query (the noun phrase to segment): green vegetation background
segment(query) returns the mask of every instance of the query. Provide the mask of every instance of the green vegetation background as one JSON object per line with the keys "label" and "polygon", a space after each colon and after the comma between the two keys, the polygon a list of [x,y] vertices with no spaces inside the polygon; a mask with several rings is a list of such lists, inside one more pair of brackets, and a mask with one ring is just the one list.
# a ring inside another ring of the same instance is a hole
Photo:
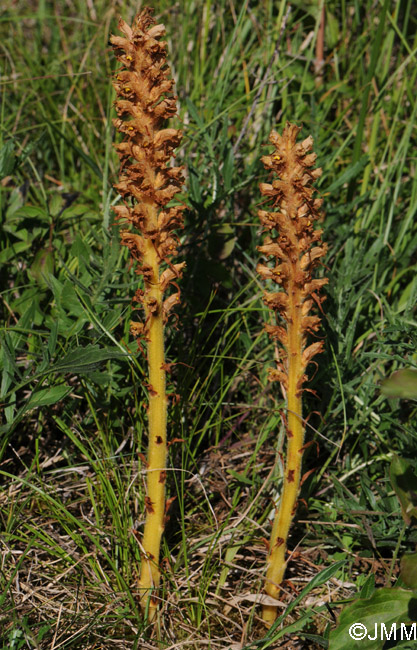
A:
{"label": "green vegetation background", "polygon": [[[169,436],[183,440],[171,446],[170,496],[175,496],[164,544],[164,610],[158,647],[140,616],[135,588],[143,512],[143,464],[137,453],[146,451],[146,366],[128,332],[137,277],[120,245],[111,207],[119,200],[112,187],[119,171],[113,148],[111,75],[116,66],[107,38],[116,31],[118,14],[129,23],[140,6],[133,2],[6,0],[0,11],[0,183],[1,401],[0,456],[1,493],[0,639],[5,649],[50,648],[263,647],[325,647],[333,621],[323,601],[341,602],[398,578],[397,554],[414,548],[416,534],[405,526],[387,474],[393,454],[416,459],[415,400],[386,399],[379,390],[381,380],[399,367],[416,367],[417,225],[416,134],[417,12],[413,0],[326,1],[323,66],[317,66],[316,47],[323,3],[316,0],[246,2],[203,0],[155,3],[156,18],[165,25],[184,138],[176,159],[187,168],[186,210],[181,256],[188,263],[181,286],[182,301],[167,330],[167,357],[173,363]],[[279,386],[266,383],[267,369],[277,353],[261,327],[270,317],[261,300],[262,286],[255,271],[262,235],[256,215],[260,202],[258,183],[267,177],[260,160],[271,128],[281,129],[287,120],[303,126],[302,136],[312,134],[323,175],[316,186],[324,199],[324,239],[330,245],[324,271],[329,279],[323,319],[326,350],[319,358],[305,406],[309,442],[301,504],[289,546],[296,550],[283,600],[293,603],[279,629],[267,634],[258,623],[255,599],[261,591],[273,498],[279,486],[280,468],[272,469],[283,439]],[[334,567],[331,588],[310,580],[325,567]],[[307,585],[306,591],[294,606],[294,595]]]}

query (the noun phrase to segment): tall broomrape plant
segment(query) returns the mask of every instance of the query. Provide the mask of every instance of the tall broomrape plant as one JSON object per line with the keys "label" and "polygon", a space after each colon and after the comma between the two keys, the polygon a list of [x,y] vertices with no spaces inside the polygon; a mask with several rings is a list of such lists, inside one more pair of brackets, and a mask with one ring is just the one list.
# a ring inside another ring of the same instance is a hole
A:
{"label": "tall broomrape plant", "polygon": [[[304,429],[302,415],[302,399],[303,385],[307,378],[305,371],[308,364],[323,349],[323,341],[318,341],[307,346],[307,335],[318,331],[321,322],[319,316],[310,314],[314,305],[320,307],[324,298],[317,295],[318,290],[328,282],[327,278],[313,279],[313,271],[319,265],[327,247],[321,241],[322,230],[313,229],[313,223],[318,217],[322,199],[313,199],[312,182],[321,175],[321,169],[312,169],[317,155],[308,152],[312,149],[313,140],[311,136],[299,143],[295,143],[300,128],[287,122],[282,136],[273,130],[270,136],[270,143],[276,148],[272,154],[262,157],[263,165],[280,177],[273,179],[272,184],[262,183],[259,190],[272,204],[270,211],[260,210],[258,214],[261,222],[268,234],[258,250],[273,260],[271,265],[259,264],[257,270],[263,278],[280,286],[279,292],[264,292],[264,303],[275,312],[277,324],[266,324],[266,329],[271,338],[281,344],[277,367],[269,370],[269,380],[280,382],[287,401],[286,434],[286,459],[282,492],[271,535],[267,564],[266,591],[269,596],[278,597],[286,566],[285,558],[287,539],[292,519],[295,511],[300,482],[302,457],[304,448]],[[263,608],[263,619],[269,625],[276,619],[277,609],[275,605],[266,604]]]}
{"label": "tall broomrape plant", "polygon": [[[143,307],[145,314],[143,322],[132,322],[130,328],[139,343],[146,342],[149,373],[148,394],[149,447],[147,463],[147,485],[145,501],[146,518],[142,544],[142,563],[139,583],[142,607],[151,621],[155,616],[158,600],[156,595],[160,581],[159,559],[161,538],[164,528],[167,449],[167,425],[166,364],[164,354],[164,326],[169,312],[179,301],[180,295],[176,281],[181,275],[185,263],[172,264],[172,259],[177,253],[178,240],[173,231],[182,225],[182,205],[168,206],[183,184],[182,167],[168,167],[174,149],[180,142],[182,133],[174,128],[162,128],[164,121],[176,114],[176,98],[173,94],[173,83],[166,60],[166,43],[159,40],[165,33],[164,25],[156,25],[149,8],[145,8],[136,17],[131,28],[121,19],[118,24],[123,37],[111,36],[111,42],[116,56],[122,67],[116,74],[113,82],[117,94],[115,127],[123,136],[123,141],[115,146],[121,163],[119,183],[115,187],[123,198],[123,205],[114,208],[118,218],[131,227],[121,230],[122,243],[127,246],[136,265],[136,273],[143,276],[144,289],[137,290],[133,299]],[[177,288],[170,296],[163,297],[170,284]]]}

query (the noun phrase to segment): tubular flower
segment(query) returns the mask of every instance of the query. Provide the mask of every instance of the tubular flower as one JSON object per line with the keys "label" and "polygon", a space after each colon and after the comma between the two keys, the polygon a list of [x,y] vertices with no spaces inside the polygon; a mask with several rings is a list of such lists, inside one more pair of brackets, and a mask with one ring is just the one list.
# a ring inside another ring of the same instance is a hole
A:
{"label": "tubular flower", "polygon": [[[328,282],[327,278],[313,279],[314,270],[320,265],[327,248],[321,241],[322,231],[312,227],[318,217],[322,199],[313,198],[314,190],[311,183],[321,175],[321,169],[313,167],[317,156],[311,152],[313,140],[310,136],[298,144],[296,140],[300,128],[287,122],[282,135],[274,131],[270,135],[270,142],[275,148],[274,153],[262,157],[263,165],[275,174],[271,183],[260,183],[260,192],[272,203],[271,210],[259,210],[258,215],[267,235],[258,250],[269,259],[268,263],[258,263],[257,270],[263,279],[278,285],[278,291],[264,293],[264,302],[276,314],[276,324],[266,324],[266,330],[272,339],[280,342],[280,355],[276,368],[270,369],[268,378],[272,381],[279,381],[285,392],[288,412],[286,420],[287,434],[286,462],[281,499],[274,523],[269,546],[266,580],[267,595],[277,599],[285,570],[286,543],[298,496],[304,440],[304,430],[302,416],[302,400],[303,384],[307,379],[306,368],[316,354],[323,350],[323,342],[319,340],[307,346],[307,335],[318,331],[321,322],[319,316],[310,313],[315,305],[319,307],[324,299],[317,292]],[[263,617],[268,625],[276,619],[276,605],[263,605]]]}
{"label": "tubular flower", "polygon": [[[177,281],[181,276],[185,263],[172,263],[179,243],[174,229],[182,227],[182,205],[169,205],[181,188],[183,182],[182,167],[169,167],[175,148],[179,145],[182,135],[178,130],[164,127],[165,120],[176,114],[176,98],[173,94],[174,81],[170,77],[170,70],[166,61],[166,43],[160,40],[165,33],[165,26],[155,24],[150,8],[145,8],[135,17],[132,28],[120,19],[118,28],[124,36],[111,36],[110,40],[121,67],[116,73],[113,82],[117,95],[115,106],[117,117],[112,123],[124,138],[116,147],[120,162],[120,178],[115,187],[123,198],[123,204],[114,208],[117,218],[125,225],[121,230],[121,243],[128,247],[138,275],[142,275],[144,288],[137,290],[133,299],[143,307],[145,314],[144,322],[131,322],[131,333],[135,337],[146,342],[149,373],[147,386],[149,397],[149,450],[147,462],[147,493],[145,499],[146,520],[142,544],[142,564],[139,584],[142,606],[152,621],[158,608],[156,594],[160,580],[159,562],[160,542],[164,527],[167,448],[166,422],[167,410],[166,382],[165,378],[167,366],[164,355],[164,325],[172,308],[179,303],[180,295]],[[174,286],[175,291],[166,297],[167,288]]]}

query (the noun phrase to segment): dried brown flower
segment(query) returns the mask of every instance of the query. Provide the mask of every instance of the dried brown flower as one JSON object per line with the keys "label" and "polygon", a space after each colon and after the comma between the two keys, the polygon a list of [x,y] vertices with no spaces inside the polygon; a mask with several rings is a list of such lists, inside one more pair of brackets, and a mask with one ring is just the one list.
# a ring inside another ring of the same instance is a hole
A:
{"label": "dried brown flower", "polygon": [[[175,230],[183,227],[182,217],[183,205],[168,205],[181,189],[183,181],[182,167],[169,167],[170,162],[182,136],[181,131],[173,128],[163,128],[165,120],[176,114],[176,98],[173,94],[174,81],[170,77],[170,70],[166,62],[166,43],[159,39],[166,33],[164,25],[155,25],[151,8],[145,8],[136,16],[132,28],[120,18],[119,27],[124,36],[111,36],[110,40],[118,60],[122,65],[115,75],[113,84],[118,97],[115,106],[118,117],[113,122],[117,130],[123,135],[123,139],[116,147],[120,162],[120,178],[115,187],[123,198],[123,204],[114,208],[118,219],[130,225],[130,229],[121,230],[121,242],[128,247],[137,265],[137,273],[143,275],[145,280],[145,291],[141,301],[148,317],[150,311],[154,312],[149,303],[155,286],[159,284],[163,293],[171,285],[172,281],[181,277],[185,263],[172,265],[170,259],[177,254],[178,240]],[[164,318],[179,300],[179,299],[164,303]],[[165,272],[161,275],[161,262],[169,266],[169,273]],[[162,309],[162,303],[158,302],[157,308]],[[146,329],[150,323],[147,317]]]}

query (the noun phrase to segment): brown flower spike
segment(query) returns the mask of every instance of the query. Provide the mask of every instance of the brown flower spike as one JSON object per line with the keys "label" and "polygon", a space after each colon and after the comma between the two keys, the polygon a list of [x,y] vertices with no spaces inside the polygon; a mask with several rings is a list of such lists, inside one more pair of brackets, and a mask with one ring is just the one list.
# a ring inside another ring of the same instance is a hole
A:
{"label": "brown flower spike", "polygon": [[[139,585],[143,610],[148,612],[148,619],[153,620],[157,607],[156,593],[160,580],[159,559],[161,538],[164,526],[167,447],[166,423],[167,411],[166,383],[165,378],[167,366],[164,355],[164,326],[169,312],[179,302],[180,294],[176,282],[181,276],[185,262],[173,264],[172,259],[177,253],[178,239],[173,230],[182,227],[182,205],[169,205],[183,184],[182,168],[168,166],[174,151],[181,141],[182,133],[174,128],[163,128],[165,120],[176,114],[176,98],[173,94],[173,82],[166,60],[166,43],[159,39],[166,33],[164,25],[156,25],[149,8],[144,8],[136,17],[131,28],[121,19],[118,26],[123,36],[111,36],[111,43],[121,67],[116,74],[113,83],[117,94],[115,126],[124,138],[116,147],[120,162],[120,180],[115,187],[123,198],[123,204],[114,208],[118,219],[131,227],[121,230],[122,244],[127,246],[136,265],[136,273],[143,276],[144,289],[137,289],[134,299],[144,308],[145,317],[143,322],[133,322],[130,327],[132,335],[146,342],[149,371],[148,393],[149,397],[149,448],[147,468],[147,494],[145,498],[146,521],[142,543],[142,565]],[[165,298],[165,293],[170,286],[175,286],[175,292]]]}
{"label": "brown flower spike", "polygon": [[[300,128],[287,122],[282,135],[272,130],[270,141],[275,148],[273,154],[261,157],[264,166],[278,176],[271,184],[260,183],[260,192],[272,202],[272,211],[260,210],[258,214],[261,222],[268,234],[258,250],[271,259],[273,264],[258,264],[257,269],[262,278],[278,285],[278,292],[264,292],[264,303],[275,312],[277,324],[264,326],[272,339],[280,342],[280,357],[275,368],[269,370],[269,380],[280,382],[286,395],[288,410],[286,421],[287,427],[287,451],[282,493],[270,540],[266,581],[266,593],[277,599],[285,570],[286,543],[298,496],[304,440],[304,430],[302,416],[302,398],[303,386],[307,378],[305,371],[312,358],[322,350],[323,342],[319,340],[307,346],[307,335],[318,331],[321,322],[319,317],[310,313],[314,306],[320,307],[324,298],[318,295],[318,291],[328,282],[327,278],[313,279],[313,273],[328,249],[321,241],[322,230],[314,229],[313,224],[318,217],[322,199],[313,198],[312,182],[321,175],[321,169],[312,169],[317,157],[311,151],[313,140],[311,136],[299,143],[295,143]],[[263,617],[268,625],[276,619],[276,605],[263,605]]]}

